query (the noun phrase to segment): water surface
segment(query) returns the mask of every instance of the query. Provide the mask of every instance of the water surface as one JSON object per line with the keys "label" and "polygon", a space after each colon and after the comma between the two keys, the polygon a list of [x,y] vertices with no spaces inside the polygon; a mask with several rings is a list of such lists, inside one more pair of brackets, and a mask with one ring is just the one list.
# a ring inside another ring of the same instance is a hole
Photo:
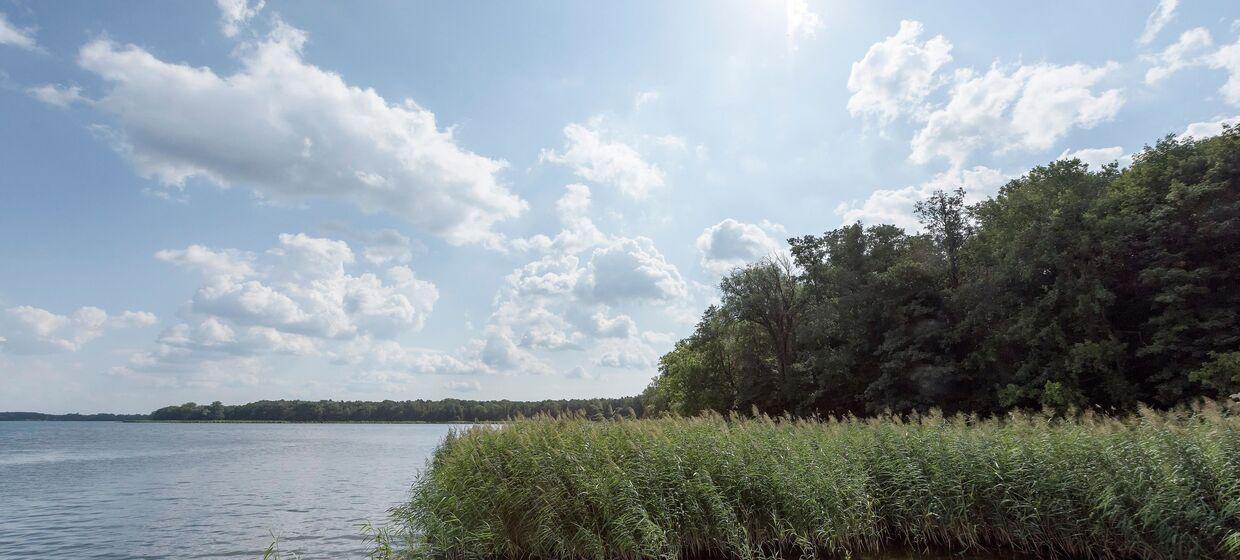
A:
{"label": "water surface", "polygon": [[387,509],[405,498],[417,472],[451,426],[407,424],[155,424],[95,422],[0,422],[0,558],[17,560],[38,558],[121,559],[258,558],[270,541],[269,531],[281,535],[281,549],[300,553],[305,559],[364,558],[365,547],[353,523],[365,518],[381,522]]}

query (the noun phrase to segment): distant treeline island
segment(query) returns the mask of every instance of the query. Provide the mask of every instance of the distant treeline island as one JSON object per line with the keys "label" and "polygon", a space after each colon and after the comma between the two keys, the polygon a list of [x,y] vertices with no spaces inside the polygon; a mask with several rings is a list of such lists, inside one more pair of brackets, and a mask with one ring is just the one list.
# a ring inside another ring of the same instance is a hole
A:
{"label": "distant treeline island", "polygon": [[575,416],[595,419],[642,416],[644,409],[639,397],[576,399],[533,401],[492,400],[482,401],[453,399],[392,401],[266,400],[239,405],[226,405],[218,401],[208,404],[187,403],[161,408],[149,414],[49,414],[29,412],[0,412],[0,421],[42,420],[55,421],[164,421],[187,422],[419,422],[423,423],[470,422],[496,422],[520,417],[547,416]]}
{"label": "distant treeline island", "polygon": [[346,401],[266,400],[240,405],[225,405],[217,401],[209,405],[190,403],[158,409],[149,415],[149,420],[162,421],[262,421],[309,422],[495,422],[519,417],[581,415],[591,418],[611,418],[618,415],[633,416],[641,415],[643,408],[638,396],[612,399],[587,399],[524,401],[497,400],[479,401],[454,399],[393,401]]}

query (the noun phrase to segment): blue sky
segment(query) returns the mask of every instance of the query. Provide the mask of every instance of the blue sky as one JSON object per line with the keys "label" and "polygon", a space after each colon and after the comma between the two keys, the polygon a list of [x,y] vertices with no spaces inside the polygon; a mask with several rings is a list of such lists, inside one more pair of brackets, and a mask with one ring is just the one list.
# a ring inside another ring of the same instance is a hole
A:
{"label": "blue sky", "polygon": [[637,394],[655,374],[658,360],[715,297],[717,277],[732,266],[784,250],[784,239],[859,220],[913,226],[912,202],[934,189],[964,186],[976,200],[1033,166],[1075,155],[1094,165],[1120,161],[1166,133],[1209,135],[1240,113],[1240,11],[1234,2],[917,3],[786,0],[603,3],[211,2],[0,2],[0,330],[0,410],[137,412],[187,400],[482,398],[533,399]]}

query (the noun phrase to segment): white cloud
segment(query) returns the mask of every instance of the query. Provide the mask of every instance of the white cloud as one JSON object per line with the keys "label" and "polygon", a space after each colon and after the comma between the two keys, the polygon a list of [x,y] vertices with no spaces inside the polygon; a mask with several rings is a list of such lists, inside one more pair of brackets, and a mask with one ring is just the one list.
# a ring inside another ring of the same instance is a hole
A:
{"label": "white cloud", "polygon": [[1227,103],[1236,106],[1240,106],[1240,38],[1235,43],[1222,47],[1216,52],[1206,57],[1206,62],[1211,68],[1227,70],[1228,78],[1224,85],[1219,89]]}
{"label": "white cloud", "polygon": [[950,191],[958,187],[966,189],[966,202],[973,203],[996,193],[998,188],[1014,177],[993,169],[978,165],[970,169],[952,170],[941,173],[924,183],[899,189],[880,189],[875,191],[865,200],[860,203],[852,202],[841,203],[834,211],[845,224],[861,221],[869,225],[892,224],[909,231],[920,230],[920,225],[914,213],[915,203],[931,195],[936,190]]}
{"label": "white cloud", "polygon": [[127,311],[122,312],[119,316],[110,317],[106,325],[110,327],[121,328],[131,328],[151,326],[157,323],[158,319],[153,313],[142,311]]}
{"label": "white cloud", "polygon": [[36,51],[41,50],[35,38],[35,28],[24,28],[18,27],[11,23],[4,12],[0,12],[0,45],[8,45],[27,50]]}
{"label": "white cloud", "polygon": [[90,103],[90,100],[81,95],[81,88],[77,86],[62,86],[54,84],[45,84],[40,86],[29,88],[26,90],[29,95],[38,100],[49,105],[63,109],[67,108],[75,103]]}
{"label": "white cloud", "polygon": [[595,249],[589,260],[578,288],[586,299],[606,303],[617,303],[627,301],[672,301],[687,297],[687,287],[676,267],[669,263],[655,247],[651,239],[644,237],[631,238],[616,238],[605,246]]}
{"label": "white cloud", "polygon": [[814,37],[824,26],[821,17],[811,10],[807,0],[786,0],[785,8],[786,16],[786,34],[790,50],[797,50],[800,39]]}
{"label": "white cloud", "polygon": [[562,151],[543,150],[539,160],[568,166],[579,177],[584,180],[613,187],[625,195],[637,199],[643,199],[654,189],[664,187],[664,173],[659,167],[646,161],[636,149],[622,142],[605,138],[606,133],[601,127],[601,119],[595,118],[585,125],[572,123],[564,127],[565,144]]}
{"label": "white cloud", "polygon": [[180,372],[207,362],[271,354],[311,355],[325,353],[338,362],[360,361],[359,353],[374,354],[369,363],[405,370],[416,370],[434,361],[421,354],[392,347],[394,336],[420,330],[438,298],[438,289],[429,282],[417,278],[407,266],[391,266],[380,272],[350,273],[347,269],[355,264],[355,256],[346,242],[297,234],[281,234],[277,245],[258,256],[234,249],[216,250],[194,245],[182,250],[157,251],[156,258],[202,274],[203,284],[184,307],[185,322],[170,327],[159,337],[155,350],[137,354],[130,359],[130,370]]}
{"label": "white cloud", "polygon": [[1158,34],[1173,17],[1176,9],[1180,0],[1159,0],[1158,4],[1155,9],[1148,17],[1144,30],[1139,39],[1139,43],[1143,45],[1148,45],[1155,39]]}
{"label": "white cloud", "polygon": [[360,336],[327,353],[333,363],[371,374],[378,373],[391,373],[421,375],[429,374],[453,375],[485,372],[485,366],[477,363],[467,363],[449,353],[430,349],[411,347],[392,340],[377,340],[367,336]]}
{"label": "white cloud", "polygon": [[1125,154],[1123,148],[1119,146],[1105,148],[1085,149],[1073,151],[1066,150],[1056,159],[1061,160],[1078,159],[1087,164],[1091,171],[1100,171],[1103,166],[1113,162],[1118,162],[1121,168],[1126,167],[1132,163],[1132,154]]}
{"label": "white cloud", "polygon": [[578,365],[570,369],[564,376],[570,379],[591,380],[596,379],[596,376],[592,373],[588,371],[582,366]]}
{"label": "white cloud", "polygon": [[116,316],[110,316],[102,309],[90,306],[82,307],[67,315],[60,315],[41,308],[30,306],[19,306],[6,309],[0,316],[0,349],[19,354],[39,354],[78,351],[87,343],[103,335],[109,330],[150,326],[158,321],[152,313],[137,311],[126,311]]}
{"label": "white cloud", "polygon": [[240,69],[232,75],[219,75],[209,68],[164,62],[141,48],[101,39],[86,44],[79,52],[79,65],[103,78],[109,89],[95,105],[115,118],[118,128],[110,134],[116,146],[132,163],[140,174],[170,187],[182,187],[188,178],[200,177],[225,187],[239,184],[253,189],[258,196],[278,202],[320,199],[343,199],[368,212],[387,212],[455,244],[474,242],[497,243],[497,235],[490,230],[496,222],[519,215],[527,204],[500,184],[497,175],[507,164],[461,149],[450,130],[440,131],[433,114],[411,100],[391,104],[373,90],[347,84],[339,75],[304,62],[302,54],[306,33],[279,22],[264,40],[239,46]]}
{"label": "white cloud", "polygon": [[734,268],[746,265],[780,250],[783,245],[765,229],[759,225],[740,222],[731,218],[727,218],[716,224],[708,227],[697,237],[695,245],[701,254],[701,266],[714,274],[722,274]]}
{"label": "white cloud", "polygon": [[[963,167],[973,152],[985,149],[1001,152],[1014,150],[1039,151],[1050,148],[1074,128],[1089,128],[1115,117],[1125,101],[1121,89],[1098,90],[1098,85],[1117,71],[1120,66],[1112,61],[1097,67],[1081,64],[1061,65],[1046,63],[1005,67],[996,62],[985,73],[969,68],[957,69],[949,80],[938,77],[940,69],[951,61],[952,44],[941,35],[922,41],[924,27],[917,21],[904,20],[896,34],[872,45],[863,58],[853,64],[848,83],[851,93],[847,108],[853,116],[870,115],[885,126],[899,117],[920,125],[911,142],[910,160],[923,164],[937,158],[946,158],[956,170]],[[930,102],[930,96],[949,85],[944,102]]]}
{"label": "white cloud", "polygon": [[952,44],[940,34],[921,42],[922,24],[916,21],[903,20],[896,34],[872,45],[862,59],[853,63],[847,85],[852,94],[846,107],[853,116],[864,115],[876,116],[884,125],[902,114],[917,117],[926,111],[925,98],[939,84],[936,74],[941,67],[951,61]]}
{"label": "white cloud", "polygon": [[1074,127],[1089,128],[1114,117],[1125,101],[1119,88],[1094,93],[1093,88],[1118,67],[1112,62],[1098,68],[1080,64],[1064,66],[1043,63],[1029,66],[1021,66],[1009,73],[996,66],[981,75],[969,69],[958,71],[947,104],[931,113],[924,127],[913,137],[911,158],[914,162],[925,163],[936,157],[944,157],[958,168],[975,151],[989,146],[1002,151],[1015,149],[1042,150],[1049,148]]}
{"label": "white cloud", "polygon": [[1189,124],[1186,128],[1179,136],[1184,137],[1191,137],[1201,139],[1222,134],[1224,124],[1236,126],[1240,126],[1240,116],[1235,116],[1226,118],[1218,118],[1213,121],[1196,122]]}
{"label": "white cloud", "polygon": [[241,27],[258,14],[265,7],[265,0],[258,0],[252,5],[246,0],[216,0],[217,5],[221,12],[221,30],[226,37],[233,37],[237,35]]}
{"label": "white cloud", "polygon": [[412,261],[413,245],[411,240],[394,229],[384,229],[375,233],[368,241],[363,251],[364,258],[373,265],[383,265],[393,263],[403,264]]}
{"label": "white cloud", "polygon": [[595,354],[591,364],[601,367],[642,370],[650,370],[656,367],[658,360],[658,355],[651,347],[643,342],[634,340],[623,340],[619,341],[610,341],[602,345]]}
{"label": "white cloud", "polygon": [[1165,49],[1158,55],[1143,57],[1154,64],[1147,71],[1145,75],[1145,83],[1152,85],[1164,80],[1182,69],[1204,63],[1203,54],[1214,45],[1212,38],[1207,28],[1198,27],[1184,32],[1176,42]]}
{"label": "white cloud", "polygon": [[638,329],[634,320],[627,315],[611,315],[608,306],[602,305],[592,308],[571,306],[565,311],[566,319],[587,336],[597,338],[632,338],[638,335]]}
{"label": "white cloud", "polygon": [[579,184],[571,184],[566,187],[566,193],[556,202],[556,211],[563,228],[554,238],[541,234],[530,237],[513,240],[511,244],[514,249],[525,251],[555,252],[566,254],[574,254],[604,242],[607,238],[596,226],[588,216],[591,199],[591,192],[587,186]]}
{"label": "white cloud", "polygon": [[233,249],[227,249],[218,251],[199,245],[191,245],[185,249],[177,250],[160,250],[155,253],[155,259],[189,269],[198,271],[209,277],[243,278],[254,274],[253,264],[254,258],[253,254]]}
{"label": "white cloud", "polygon": [[1142,57],[1152,64],[1145,76],[1145,83],[1155,84],[1164,80],[1183,69],[1202,66],[1226,71],[1228,76],[1226,81],[1219,89],[1224,101],[1232,105],[1240,106],[1240,39],[1232,44],[1222,46],[1213,52],[1209,52],[1213,45],[1212,36],[1206,28],[1198,27],[1184,32],[1177,41],[1158,54]]}
{"label": "white cloud", "polygon": [[504,328],[492,328],[484,339],[477,341],[480,345],[476,353],[479,361],[493,372],[512,372],[524,374],[541,375],[551,373],[552,368],[528,350],[520,347],[512,340],[512,333]]}
{"label": "white cloud", "polygon": [[650,239],[609,236],[602,233],[589,217],[590,191],[585,185],[571,184],[556,204],[562,230],[553,237],[542,235],[512,241],[515,249],[540,253],[537,258],[519,267],[506,277],[494,300],[494,308],[482,337],[474,341],[463,359],[482,363],[488,371],[544,374],[553,371],[551,367],[533,352],[589,350],[601,343],[639,340],[640,332],[632,317],[613,308],[621,306],[660,304],[683,299],[689,290],[676,267],[666,260]]}

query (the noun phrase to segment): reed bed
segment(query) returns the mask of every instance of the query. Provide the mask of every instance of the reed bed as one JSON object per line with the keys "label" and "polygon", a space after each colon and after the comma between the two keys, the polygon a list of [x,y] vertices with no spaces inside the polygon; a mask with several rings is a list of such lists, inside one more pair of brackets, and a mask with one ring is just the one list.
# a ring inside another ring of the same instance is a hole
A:
{"label": "reed bed", "polygon": [[1015,414],[999,419],[925,417],[823,420],[691,418],[602,421],[542,418],[515,421],[502,427],[474,427],[448,436],[416,483],[409,502],[393,511],[394,531],[420,556],[442,558],[551,559],[724,558],[847,558],[892,549],[966,551],[996,550],[1048,558],[1212,559],[1240,557],[1240,411],[1208,402],[1189,410],[1158,412],[1147,410],[1122,419],[1085,414],[1068,420],[1035,414]]}

